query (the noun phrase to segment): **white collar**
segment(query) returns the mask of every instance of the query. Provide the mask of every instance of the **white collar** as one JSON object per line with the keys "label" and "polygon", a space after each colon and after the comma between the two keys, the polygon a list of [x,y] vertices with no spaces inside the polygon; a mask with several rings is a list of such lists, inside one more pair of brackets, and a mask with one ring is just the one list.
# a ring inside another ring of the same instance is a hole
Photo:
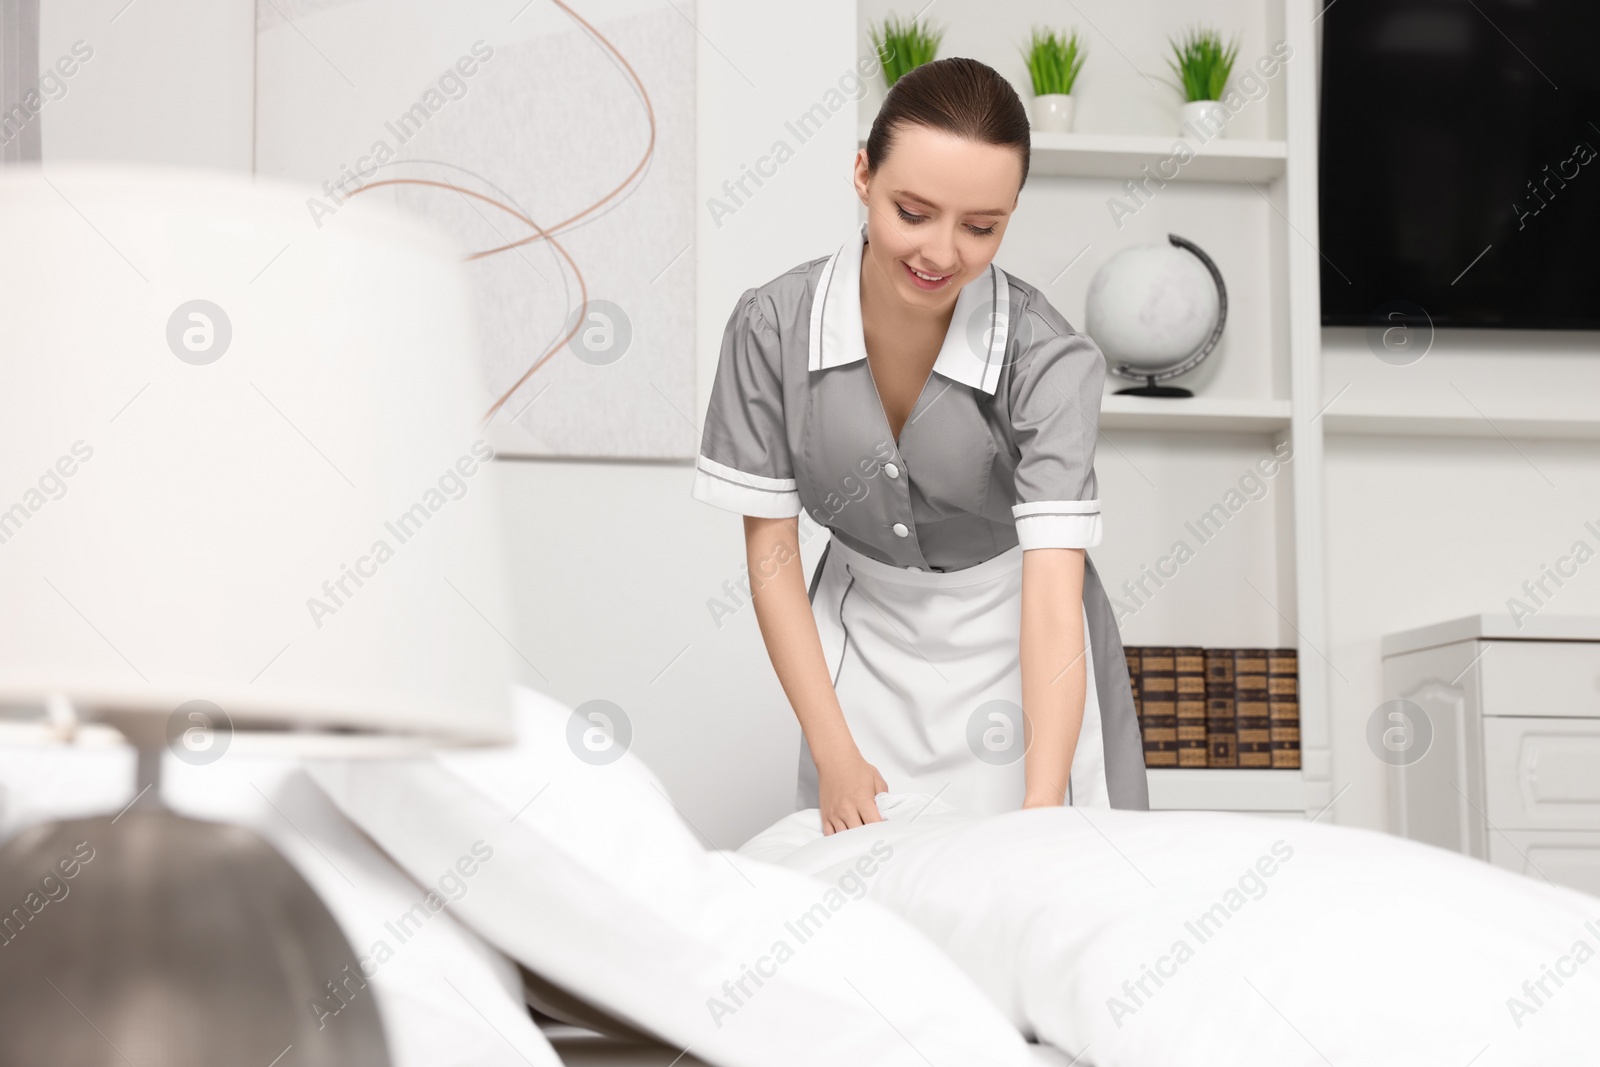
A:
{"label": "white collar", "polygon": [[[1005,356],[1009,330],[1009,292],[1006,274],[991,262],[990,268],[965,285],[959,292],[949,328],[932,370],[992,396]],[[860,302],[860,265],[868,227],[862,222],[858,233],[841,247],[823,267],[811,308],[808,365],[811,372],[848,364],[866,357]]]}

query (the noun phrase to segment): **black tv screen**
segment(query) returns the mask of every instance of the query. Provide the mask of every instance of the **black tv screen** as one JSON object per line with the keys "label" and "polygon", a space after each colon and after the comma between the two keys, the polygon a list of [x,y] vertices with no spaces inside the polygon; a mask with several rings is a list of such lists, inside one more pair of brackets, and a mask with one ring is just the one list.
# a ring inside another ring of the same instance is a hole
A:
{"label": "black tv screen", "polygon": [[1324,9],[1319,168],[1322,318],[1325,325],[1371,325],[1376,316],[1449,327],[1593,329],[1600,323],[1600,0],[1338,0]]}

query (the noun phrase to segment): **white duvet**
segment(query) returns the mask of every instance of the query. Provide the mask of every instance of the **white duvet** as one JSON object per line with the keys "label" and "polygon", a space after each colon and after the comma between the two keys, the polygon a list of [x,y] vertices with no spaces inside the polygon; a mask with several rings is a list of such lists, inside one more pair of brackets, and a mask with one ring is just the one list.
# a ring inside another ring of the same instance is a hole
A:
{"label": "white duvet", "polygon": [[823,837],[815,808],[788,815],[737,850],[833,881],[855,868],[864,894],[902,914],[946,950],[1024,1033],[1097,1067],[1344,1067],[1510,1067],[1565,1067],[1600,1063],[1600,898],[1511,873],[1461,855],[1373,831],[1228,813],[1051,808],[974,819],[922,795],[879,794],[886,821]]}

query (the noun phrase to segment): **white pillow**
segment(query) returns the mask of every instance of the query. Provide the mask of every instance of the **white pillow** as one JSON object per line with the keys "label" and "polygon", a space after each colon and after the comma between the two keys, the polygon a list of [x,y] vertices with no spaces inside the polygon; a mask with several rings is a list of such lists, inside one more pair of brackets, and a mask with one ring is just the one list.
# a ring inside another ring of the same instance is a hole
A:
{"label": "white pillow", "polygon": [[[886,829],[885,824],[866,824],[855,833],[823,835],[819,808],[807,808],[786,815],[742,844],[736,851],[741,855],[822,877],[834,866],[847,866],[861,848],[860,839],[875,829]],[[970,822],[975,817],[964,814],[936,797],[925,794],[880,792],[874,799],[884,823],[893,823],[895,832],[892,842],[907,840],[913,835],[957,822]]]}
{"label": "white pillow", "polygon": [[496,853],[454,908],[463,921],[531,970],[628,1023],[710,1063],[811,1067],[820,1063],[882,1067],[925,1067],[930,1062],[1021,1067],[1031,1061],[1026,1042],[961,971],[908,923],[860,896],[892,854],[857,856],[861,866],[829,883],[731,852],[706,850],[680,820],[654,777],[629,754],[601,767],[584,762],[566,742],[570,709],[521,688],[515,696],[520,741],[514,749],[461,751],[431,759],[374,762],[330,761],[311,766],[311,774],[343,811],[409,871],[433,871],[471,840],[486,839]]}
{"label": "white pillow", "polygon": [[900,913],[948,952],[1024,1033],[1103,1066],[1230,1067],[1234,1065],[1404,1067],[1427,1063],[1511,1067],[1596,1063],[1600,1027],[1600,899],[1438,848],[1365,829],[1230,813],[1053,807],[952,821],[935,829],[894,819],[797,848],[784,863],[812,873],[836,869],[840,836],[882,839],[896,846],[896,861],[870,886],[870,898]]}
{"label": "white pillow", "polygon": [[[350,943],[365,989],[349,977],[329,975],[346,983],[347,995],[372,994],[382,1019],[393,1067],[499,1067],[514,1062],[540,1067],[561,1067],[561,1061],[526,1009],[516,966],[451,916],[479,880],[499,860],[476,841],[467,841],[437,864],[407,875],[348,821],[307,777],[295,757],[249,755],[236,735],[233,749],[212,765],[192,766],[168,757],[163,768],[163,797],[171,809],[194,816],[249,826],[273,844],[317,892]],[[322,1017],[328,1027],[339,1025],[336,1013]]]}
{"label": "white pillow", "polygon": [[[607,752],[606,725],[575,714],[574,710],[530,688],[515,685],[511,703],[517,742],[509,746],[440,750],[433,756],[439,765],[526,826],[537,827],[568,855],[608,877],[634,884],[663,883],[663,892],[683,884],[687,876],[701,867],[705,846],[678,814],[661,782],[645,764],[619,741]],[[617,847],[622,830],[627,833],[628,848]]]}

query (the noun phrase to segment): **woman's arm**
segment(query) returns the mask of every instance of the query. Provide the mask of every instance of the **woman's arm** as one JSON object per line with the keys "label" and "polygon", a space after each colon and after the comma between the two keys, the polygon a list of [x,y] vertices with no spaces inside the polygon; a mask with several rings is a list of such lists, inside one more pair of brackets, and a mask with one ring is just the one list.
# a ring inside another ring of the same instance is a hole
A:
{"label": "woman's arm", "polygon": [[808,595],[799,547],[797,517],[770,519],[746,515],[744,519],[747,559],[757,620],[773,667],[805,734],[819,776],[819,803],[824,834],[883,819],[876,805],[875,794],[888,788],[878,771],[864,760],[851,736],[830,677]]}
{"label": "woman's arm", "polygon": [[1082,549],[1038,548],[1023,552],[1022,603],[1020,654],[1026,746],[1024,808],[1064,804],[1068,781],[1083,718],[1087,689],[1087,662],[1082,603],[1086,553]]}

